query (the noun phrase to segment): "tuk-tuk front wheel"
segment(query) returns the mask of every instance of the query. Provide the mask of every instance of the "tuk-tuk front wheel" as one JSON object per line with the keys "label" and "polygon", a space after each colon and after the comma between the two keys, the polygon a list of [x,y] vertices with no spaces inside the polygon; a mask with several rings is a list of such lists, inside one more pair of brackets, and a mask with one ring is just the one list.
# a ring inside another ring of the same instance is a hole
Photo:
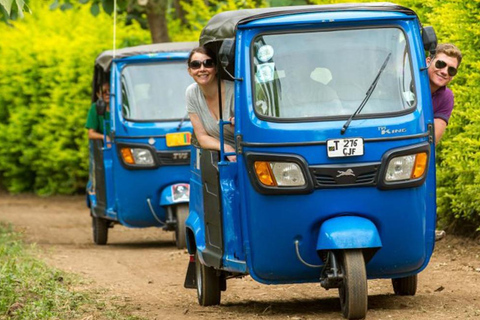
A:
{"label": "tuk-tuk front wheel", "polygon": [[418,278],[418,274],[416,274],[411,276],[400,278],[396,278],[392,279],[392,284],[396,295],[403,295],[412,296],[416,294]]}
{"label": "tuk-tuk front wheel", "polygon": [[180,204],[175,207],[176,220],[175,231],[175,239],[176,245],[178,249],[182,249],[186,248],[186,231],[185,222],[188,216],[189,212],[189,208],[188,204]]}
{"label": "tuk-tuk front wheel", "polygon": [[344,317],[348,319],[361,319],[365,318],[367,312],[368,298],[368,292],[366,270],[364,258],[361,250],[346,250],[342,252],[342,258],[340,264],[341,274],[343,275],[342,284],[340,285],[339,292],[342,312]]}
{"label": "tuk-tuk front wheel", "polygon": [[99,218],[92,216],[92,221],[93,239],[95,244],[100,245],[104,245],[107,243],[108,237],[108,233],[109,223],[110,222],[105,219]]}
{"label": "tuk-tuk front wheel", "polygon": [[201,306],[207,306],[216,305],[220,304],[221,296],[221,279],[216,273],[215,269],[211,267],[206,266],[202,264],[198,256],[198,250],[195,255],[195,265],[196,281],[198,301]]}

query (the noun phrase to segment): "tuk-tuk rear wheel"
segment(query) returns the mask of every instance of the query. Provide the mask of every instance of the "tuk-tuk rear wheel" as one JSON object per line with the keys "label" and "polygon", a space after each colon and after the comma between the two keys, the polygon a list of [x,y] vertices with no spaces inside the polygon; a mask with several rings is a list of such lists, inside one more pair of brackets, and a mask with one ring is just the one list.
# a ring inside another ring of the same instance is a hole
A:
{"label": "tuk-tuk rear wheel", "polygon": [[189,208],[188,204],[180,204],[175,207],[176,216],[175,237],[175,239],[176,245],[178,249],[182,249],[186,248],[186,231],[185,222],[188,216],[189,212]]}
{"label": "tuk-tuk rear wheel", "polygon": [[104,245],[107,243],[108,237],[108,233],[109,223],[110,222],[105,219],[99,218],[92,216],[92,221],[93,239],[95,244],[100,245]]}
{"label": "tuk-tuk rear wheel", "polygon": [[392,279],[392,284],[396,295],[403,295],[412,296],[416,294],[418,278],[418,274],[416,274],[411,276],[400,278],[398,278]]}
{"label": "tuk-tuk rear wheel", "polygon": [[364,258],[361,250],[345,250],[342,254],[343,256],[340,265],[341,273],[343,276],[342,283],[339,289],[339,294],[343,316],[348,319],[362,319],[366,317],[368,302],[368,292],[366,270]]}
{"label": "tuk-tuk rear wheel", "polygon": [[215,269],[211,267],[206,266],[202,264],[198,256],[198,250],[195,254],[195,266],[196,280],[198,301],[201,306],[207,306],[216,305],[220,304],[221,296],[221,286],[220,277],[216,273]]}

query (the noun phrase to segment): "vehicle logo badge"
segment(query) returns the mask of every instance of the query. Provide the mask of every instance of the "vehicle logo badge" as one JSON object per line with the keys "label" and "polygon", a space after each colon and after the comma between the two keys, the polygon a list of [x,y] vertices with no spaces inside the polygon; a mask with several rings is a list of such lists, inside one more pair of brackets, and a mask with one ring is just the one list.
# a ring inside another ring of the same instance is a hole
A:
{"label": "vehicle logo badge", "polygon": [[385,127],[378,127],[378,129],[381,133],[382,135],[389,134],[406,133],[407,131],[407,129],[405,128],[396,129],[392,129]]}
{"label": "vehicle logo badge", "polygon": [[338,170],[337,172],[340,173],[335,177],[350,176],[355,176],[354,171],[351,169],[349,169],[345,171]]}
{"label": "vehicle logo badge", "polygon": [[173,153],[173,156],[172,156],[174,160],[184,160],[188,159],[188,157],[189,153],[185,152],[177,152]]}

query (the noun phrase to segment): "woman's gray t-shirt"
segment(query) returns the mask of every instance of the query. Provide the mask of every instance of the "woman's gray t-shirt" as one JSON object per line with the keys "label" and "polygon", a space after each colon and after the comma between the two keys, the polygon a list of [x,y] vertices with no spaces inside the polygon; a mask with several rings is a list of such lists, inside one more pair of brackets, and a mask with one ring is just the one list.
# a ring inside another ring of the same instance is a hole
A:
{"label": "woman's gray t-shirt", "polygon": [[[204,128],[209,135],[218,139],[220,135],[218,122],[211,114],[209,110],[203,93],[197,83],[192,83],[186,90],[186,94],[187,112],[197,114],[201,121]],[[225,103],[223,107],[224,112],[222,113],[223,120],[227,121],[232,117],[234,117],[234,83],[230,81],[224,81],[225,87]],[[224,134],[225,142],[234,147],[235,147],[233,126],[228,125],[224,125]]]}

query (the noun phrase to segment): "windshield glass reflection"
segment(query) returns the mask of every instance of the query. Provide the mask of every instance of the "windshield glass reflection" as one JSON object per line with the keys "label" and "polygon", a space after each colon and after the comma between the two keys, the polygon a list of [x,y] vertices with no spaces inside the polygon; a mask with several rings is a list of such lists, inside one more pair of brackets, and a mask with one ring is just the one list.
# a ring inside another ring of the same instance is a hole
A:
{"label": "windshield glass reflection", "polygon": [[185,62],[165,63],[138,65],[131,65],[126,67],[122,72],[122,111],[124,118],[135,121],[155,121],[179,119],[183,118],[186,114],[185,89],[193,82],[187,71]]}
{"label": "windshield glass reflection", "polygon": [[411,109],[415,106],[416,100],[408,47],[403,30],[396,28],[378,28],[374,29],[340,30],[317,32],[261,35],[255,39],[253,52],[255,93],[255,111],[261,116],[280,118],[304,118],[315,117],[350,116],[364,100],[368,90],[387,56],[391,55],[375,88],[359,115],[369,115],[391,113]]}

